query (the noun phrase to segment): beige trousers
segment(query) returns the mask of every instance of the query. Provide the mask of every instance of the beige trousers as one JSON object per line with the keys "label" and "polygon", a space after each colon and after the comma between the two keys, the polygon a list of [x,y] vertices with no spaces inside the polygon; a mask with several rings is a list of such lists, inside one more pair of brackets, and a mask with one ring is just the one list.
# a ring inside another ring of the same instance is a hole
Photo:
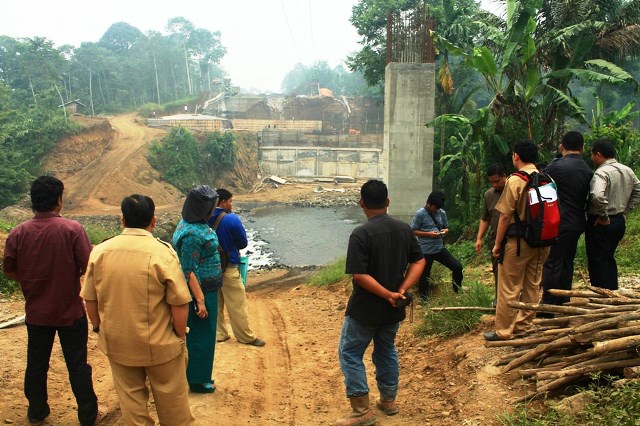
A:
{"label": "beige trousers", "polygon": [[226,306],[227,311],[231,328],[235,337],[238,342],[246,344],[254,341],[256,337],[249,324],[246,294],[239,270],[235,265],[230,265],[223,274],[223,283],[222,287],[218,292],[217,340],[225,340],[229,338],[229,333],[225,321],[225,316],[224,311]]}
{"label": "beige trousers", "polygon": [[195,419],[191,411],[189,403],[189,390],[186,378],[186,347],[184,347],[183,353],[166,363],[158,365],[145,367],[134,367],[118,364],[109,358],[115,388],[117,393],[124,423],[129,426],[152,426],[156,424],[149,413],[147,405],[149,397],[149,392],[145,381],[148,376],[153,395],[160,424],[168,426],[181,425],[195,425]]}
{"label": "beige trousers", "polygon": [[507,306],[508,301],[519,301],[527,303],[539,303],[541,296],[541,290],[540,285],[542,277],[542,269],[549,253],[550,247],[538,248],[532,248],[521,238],[520,243],[520,256],[517,255],[517,238],[509,237],[504,249],[505,253],[503,262],[498,266],[498,285],[496,315],[495,323],[497,336],[503,339],[511,339],[514,333],[519,333],[524,331],[532,325],[532,321],[536,312],[514,309]]}

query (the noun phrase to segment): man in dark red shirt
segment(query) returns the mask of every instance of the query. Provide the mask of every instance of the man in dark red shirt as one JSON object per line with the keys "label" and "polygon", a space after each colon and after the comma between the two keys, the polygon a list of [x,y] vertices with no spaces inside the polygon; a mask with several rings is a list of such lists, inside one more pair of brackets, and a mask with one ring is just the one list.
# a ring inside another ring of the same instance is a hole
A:
{"label": "man in dark red shirt", "polygon": [[92,246],[84,229],[79,223],[60,216],[64,186],[60,180],[51,176],[41,176],[32,183],[30,194],[35,217],[15,227],[7,237],[3,259],[3,271],[8,278],[19,282],[25,298],[26,322],[28,341],[24,391],[29,403],[27,415],[30,424],[41,425],[50,412],[47,393],[47,375],[54,339],[57,332],[68,369],[70,382],[78,407],[78,418],[82,426],[95,424],[101,420],[95,393],[93,389],[91,367],[87,362],[88,322],[80,295],[80,278],[85,271]]}

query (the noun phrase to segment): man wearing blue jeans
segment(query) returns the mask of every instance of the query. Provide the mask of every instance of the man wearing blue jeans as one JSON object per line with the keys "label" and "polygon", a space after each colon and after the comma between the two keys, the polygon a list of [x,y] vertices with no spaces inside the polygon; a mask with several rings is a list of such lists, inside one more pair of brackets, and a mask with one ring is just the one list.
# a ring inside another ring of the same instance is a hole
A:
{"label": "man wearing blue jeans", "polygon": [[348,303],[339,343],[339,354],[340,366],[345,378],[346,393],[352,408],[351,413],[334,424],[339,426],[370,425],[376,423],[376,417],[369,407],[369,391],[363,357],[368,346],[373,340],[374,347],[372,359],[376,369],[376,379],[380,397],[376,404],[377,408],[389,416],[399,411],[395,403],[399,379],[399,365],[395,342],[400,321],[404,320],[406,315],[404,306],[397,306],[407,298],[403,295],[417,282],[424,267],[425,262],[419,246],[409,225],[386,214],[389,203],[387,187],[382,181],[371,180],[362,185],[359,203],[369,221],[353,230],[349,240],[346,263],[346,273],[352,275],[353,291]]}

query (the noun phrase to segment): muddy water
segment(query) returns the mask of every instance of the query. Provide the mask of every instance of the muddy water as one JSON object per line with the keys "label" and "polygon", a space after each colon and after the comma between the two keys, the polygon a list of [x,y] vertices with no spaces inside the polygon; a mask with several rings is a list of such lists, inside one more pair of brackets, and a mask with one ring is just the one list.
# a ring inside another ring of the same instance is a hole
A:
{"label": "muddy water", "polygon": [[346,254],[348,239],[352,229],[366,219],[360,207],[308,207],[270,206],[268,207],[258,207],[238,212],[247,231],[250,246],[244,251],[248,254],[251,268],[275,265],[298,266],[324,265]]}

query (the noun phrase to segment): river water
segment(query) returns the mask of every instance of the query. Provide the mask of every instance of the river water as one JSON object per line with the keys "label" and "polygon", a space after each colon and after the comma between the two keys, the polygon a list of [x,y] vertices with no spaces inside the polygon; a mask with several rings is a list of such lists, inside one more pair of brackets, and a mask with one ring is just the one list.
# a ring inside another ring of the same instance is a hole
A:
{"label": "river water", "polygon": [[361,208],[357,206],[345,207],[307,207],[275,206],[261,207],[257,206],[247,210],[238,207],[237,211],[246,229],[250,245],[242,252],[248,255],[250,269],[277,265],[295,267],[324,265],[346,255],[348,240],[352,230],[366,219]]}

